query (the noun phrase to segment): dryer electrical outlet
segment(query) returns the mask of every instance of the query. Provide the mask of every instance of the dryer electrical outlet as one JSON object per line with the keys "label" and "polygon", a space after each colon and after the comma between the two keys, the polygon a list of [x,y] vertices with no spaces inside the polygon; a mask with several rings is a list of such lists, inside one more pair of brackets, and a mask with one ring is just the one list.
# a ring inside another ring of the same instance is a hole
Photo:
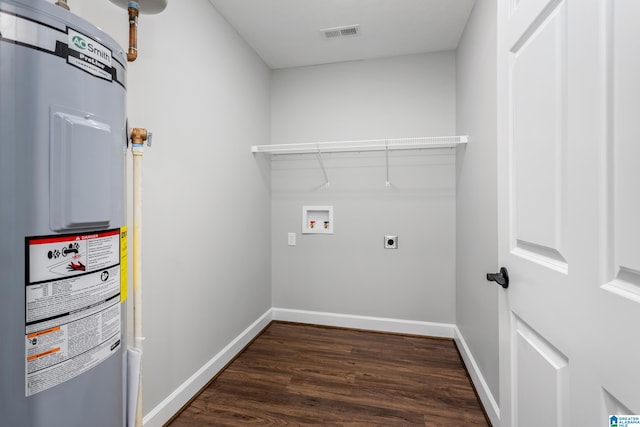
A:
{"label": "dryer electrical outlet", "polygon": [[384,248],[387,249],[397,249],[398,247],[398,236],[396,235],[385,235],[384,238]]}

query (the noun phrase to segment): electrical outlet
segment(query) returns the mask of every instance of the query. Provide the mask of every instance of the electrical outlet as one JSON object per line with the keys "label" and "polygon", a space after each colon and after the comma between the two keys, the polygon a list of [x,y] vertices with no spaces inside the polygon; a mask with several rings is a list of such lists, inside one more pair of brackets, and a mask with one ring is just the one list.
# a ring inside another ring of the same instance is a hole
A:
{"label": "electrical outlet", "polygon": [[384,248],[387,249],[397,249],[398,247],[398,236],[396,235],[385,235],[384,238]]}
{"label": "electrical outlet", "polygon": [[296,233],[292,232],[288,233],[288,245],[291,246],[295,246],[296,244]]}

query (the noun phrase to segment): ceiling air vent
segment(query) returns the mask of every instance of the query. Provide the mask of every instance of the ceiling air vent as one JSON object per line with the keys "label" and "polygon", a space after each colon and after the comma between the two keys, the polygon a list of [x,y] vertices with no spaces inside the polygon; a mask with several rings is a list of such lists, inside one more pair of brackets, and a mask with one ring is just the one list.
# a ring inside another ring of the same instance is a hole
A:
{"label": "ceiling air vent", "polygon": [[328,28],[320,30],[321,33],[324,39],[332,39],[346,37],[350,37],[359,35],[359,25],[349,25],[351,26],[336,27],[332,28]]}

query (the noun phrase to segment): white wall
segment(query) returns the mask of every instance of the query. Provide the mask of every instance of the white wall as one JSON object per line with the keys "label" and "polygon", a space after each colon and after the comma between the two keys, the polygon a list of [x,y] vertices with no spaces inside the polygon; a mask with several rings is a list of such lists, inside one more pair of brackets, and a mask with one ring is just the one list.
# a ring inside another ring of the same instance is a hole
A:
{"label": "white wall", "polygon": [[456,290],[457,324],[495,400],[499,402],[498,329],[498,293],[501,288],[495,284],[486,281],[485,273],[498,271],[497,219],[496,70],[496,0],[477,0],[457,51],[457,132],[471,135],[471,141],[466,148],[459,151],[457,159],[457,195]]}
{"label": "white wall", "polygon": [[[270,239],[269,164],[252,156],[249,145],[269,143],[270,71],[257,56],[206,0],[171,1],[163,13],[154,16],[142,15],[139,21],[139,59],[128,67],[128,109],[130,126],[149,128],[154,134],[153,147],[145,150],[144,163],[144,323],[145,327],[144,414],[150,411],[271,307],[270,270]],[[71,1],[74,12],[103,28],[125,46],[128,41],[127,13],[106,1],[86,3]]]}
{"label": "white wall", "polygon": [[373,60],[346,62],[316,66],[274,70],[273,75],[272,98],[271,143],[284,143],[377,138],[391,138],[432,135],[447,135],[455,130],[455,55],[452,51],[441,53],[412,55]]}
{"label": "white wall", "polygon": [[[274,157],[272,161],[272,283],[274,307],[421,321],[455,323],[454,279],[455,205],[455,158],[451,149],[408,153],[392,152],[390,158],[391,189],[385,187],[386,174],[384,153],[327,154],[324,158],[331,185],[325,189],[323,175],[314,156]],[[272,92],[272,143],[443,135],[452,135],[455,130],[455,53],[444,52],[273,71]],[[334,205],[334,235],[301,235],[301,207],[306,204]],[[384,250],[383,239],[384,234],[398,234],[399,250]],[[287,232],[297,232],[297,247],[287,246]]]}

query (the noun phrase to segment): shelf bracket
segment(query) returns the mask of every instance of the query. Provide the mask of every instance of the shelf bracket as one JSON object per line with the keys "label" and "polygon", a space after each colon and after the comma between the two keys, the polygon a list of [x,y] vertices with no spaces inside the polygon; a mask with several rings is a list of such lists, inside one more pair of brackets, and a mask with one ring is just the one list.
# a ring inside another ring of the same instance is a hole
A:
{"label": "shelf bracket", "polygon": [[385,144],[386,164],[386,187],[390,187],[391,186],[389,178],[389,141],[385,139]]}
{"label": "shelf bracket", "polygon": [[318,145],[317,150],[317,154],[318,158],[325,180],[325,186],[328,187],[330,186],[330,182],[327,173],[320,148]]}

